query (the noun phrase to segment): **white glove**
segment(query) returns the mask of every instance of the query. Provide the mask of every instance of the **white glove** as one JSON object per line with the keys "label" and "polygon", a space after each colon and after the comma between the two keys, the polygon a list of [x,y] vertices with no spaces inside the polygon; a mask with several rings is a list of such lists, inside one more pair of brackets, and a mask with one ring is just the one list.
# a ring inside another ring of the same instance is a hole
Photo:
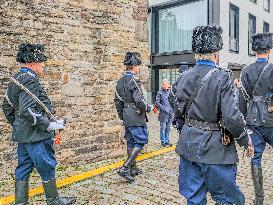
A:
{"label": "white glove", "polygon": [[147,110],[146,110],[148,113],[152,111],[153,111],[154,107],[154,105],[148,105],[147,108]]}
{"label": "white glove", "polygon": [[65,126],[63,121],[59,121],[55,122],[50,122],[49,127],[47,129],[48,131],[55,130],[59,130],[64,129]]}

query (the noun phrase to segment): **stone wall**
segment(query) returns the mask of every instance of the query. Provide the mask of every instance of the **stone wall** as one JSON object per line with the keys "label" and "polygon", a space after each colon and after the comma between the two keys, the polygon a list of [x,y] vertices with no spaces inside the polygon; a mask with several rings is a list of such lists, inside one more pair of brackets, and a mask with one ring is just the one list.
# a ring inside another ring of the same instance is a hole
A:
{"label": "stone wall", "polygon": [[[141,69],[140,77],[144,83],[148,80],[148,72],[149,54],[147,40],[147,27],[146,23],[147,13],[147,2],[142,0],[33,0],[6,0],[0,2],[0,95],[1,105],[9,76],[18,70],[15,59],[16,52],[19,44],[25,42],[45,44],[49,59],[46,63],[45,73],[41,77],[41,81],[53,102],[58,116],[67,118],[67,126],[62,135],[62,144],[56,146],[57,156],[61,163],[66,164],[77,162],[82,163],[88,161],[99,160],[119,154],[124,146],[122,136],[123,129],[116,113],[113,101],[115,84],[117,79],[124,72],[123,57],[126,51],[131,50],[141,52],[144,63]],[[0,169],[7,173],[12,173],[14,169],[16,156],[16,145],[10,141],[11,133],[11,127],[7,124],[1,110],[0,115]],[[1,170],[0,175],[5,176]]]}

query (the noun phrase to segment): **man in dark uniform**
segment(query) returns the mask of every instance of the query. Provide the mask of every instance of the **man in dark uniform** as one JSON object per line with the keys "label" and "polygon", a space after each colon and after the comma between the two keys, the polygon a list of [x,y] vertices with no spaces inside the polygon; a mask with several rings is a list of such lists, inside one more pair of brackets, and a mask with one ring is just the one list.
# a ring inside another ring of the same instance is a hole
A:
{"label": "man in dark uniform", "polygon": [[122,120],[125,127],[125,138],[127,142],[127,151],[128,157],[123,166],[119,170],[118,174],[125,179],[130,182],[135,181],[134,176],[140,174],[141,170],[136,167],[136,159],[142,149],[144,145],[148,143],[148,132],[146,123],[147,119],[146,112],[150,112],[153,108],[153,106],[149,105],[146,101],[143,95],[141,87],[141,83],[139,79],[137,79],[135,75],[139,73],[139,66],[141,63],[140,54],[136,52],[127,52],[124,60],[124,64],[126,67],[126,71],[124,75],[117,82],[115,97],[115,103],[118,114],[120,119]]}
{"label": "man in dark uniform", "polygon": [[272,110],[273,82],[273,65],[268,62],[272,47],[272,34],[268,33],[253,35],[253,41],[252,48],[256,55],[257,59],[255,63],[251,64],[243,69],[241,75],[240,104],[242,113],[245,115],[246,119],[247,127],[252,130],[251,136],[254,147],[254,157],[251,162],[252,177],[255,190],[255,205],[262,205],[264,200],[263,179],[261,163],[263,154],[267,142],[273,148],[273,114]]}
{"label": "man in dark uniform", "polygon": [[[15,198],[15,204],[19,204],[21,205],[28,204],[29,178],[30,174],[35,167],[42,179],[46,198],[49,205],[63,205],[75,203],[75,197],[68,197],[60,198],[57,191],[55,176],[55,167],[57,163],[54,154],[53,143],[54,131],[60,129],[64,129],[64,122],[60,121],[56,122],[49,118],[42,107],[32,96],[22,89],[16,84],[12,82],[8,86],[3,103],[2,108],[8,121],[13,126],[12,140],[18,143],[18,165],[15,173],[16,177]],[[53,111],[52,105],[46,93],[40,84],[37,76],[43,72],[43,62],[47,60],[47,58],[44,53],[44,46],[37,44],[21,44],[16,59],[20,64],[21,68],[19,72],[12,78],[27,89],[43,103],[47,107],[49,111]]]}
{"label": "man in dark uniform", "polygon": [[244,196],[235,182],[237,170],[236,164],[238,160],[234,139],[244,146],[248,145],[248,137],[244,128],[244,119],[239,109],[234,85],[231,72],[220,68],[216,65],[219,58],[219,52],[222,48],[222,28],[218,26],[200,26],[193,29],[192,47],[196,60],[196,66],[184,73],[178,85],[176,94],[178,105],[180,112],[179,117],[183,116],[185,123],[182,129],[176,149],[177,154],[180,156],[179,179],[179,191],[187,200],[187,205],[203,205],[207,204],[206,195],[208,191],[211,195],[213,200],[218,204],[232,205],[231,204],[243,205],[245,201]]}

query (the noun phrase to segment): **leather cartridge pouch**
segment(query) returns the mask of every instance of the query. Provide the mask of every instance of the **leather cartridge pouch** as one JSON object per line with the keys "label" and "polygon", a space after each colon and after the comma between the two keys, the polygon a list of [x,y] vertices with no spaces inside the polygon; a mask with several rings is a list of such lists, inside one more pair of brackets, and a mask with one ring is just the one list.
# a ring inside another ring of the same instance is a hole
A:
{"label": "leather cartridge pouch", "polygon": [[231,133],[226,129],[225,128],[223,124],[221,123],[220,122],[220,126],[222,138],[222,144],[226,146],[230,144],[231,144],[233,138]]}

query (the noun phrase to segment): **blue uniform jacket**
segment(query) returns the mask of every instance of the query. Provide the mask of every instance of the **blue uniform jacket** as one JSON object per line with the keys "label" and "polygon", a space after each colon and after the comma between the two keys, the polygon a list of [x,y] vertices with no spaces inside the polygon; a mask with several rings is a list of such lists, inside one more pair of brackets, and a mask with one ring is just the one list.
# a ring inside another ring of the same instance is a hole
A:
{"label": "blue uniform jacket", "polygon": [[116,109],[120,119],[123,120],[123,124],[128,127],[135,126],[147,126],[146,122],[148,121],[146,114],[146,112],[150,112],[151,111],[151,107],[146,101],[143,94],[141,87],[141,81],[135,77],[135,75],[130,72],[125,72],[124,76],[121,77],[117,82],[114,102],[115,102]]}
{"label": "blue uniform jacket", "polygon": [[[225,127],[232,135],[234,139],[239,139],[248,137],[244,133],[244,118],[239,109],[238,99],[233,82],[233,76],[231,71],[219,68],[203,85],[199,91],[188,112],[187,117],[193,119],[205,122],[217,123],[222,119],[224,122]],[[238,162],[238,158],[234,140],[228,145],[222,145],[222,135],[220,130],[212,131],[208,131],[197,128],[184,125],[177,145],[176,152],[181,156],[189,160],[201,163],[210,164],[233,164]],[[185,111],[187,103],[190,97],[197,85],[197,81],[205,75],[210,70],[216,67],[214,63],[209,61],[199,61],[194,68],[184,73],[177,86],[177,93],[176,93],[178,104],[180,110],[178,118],[186,115]],[[247,139],[243,142],[247,143]]]}
{"label": "blue uniform jacket", "polygon": [[268,113],[268,105],[269,99],[273,94],[273,63],[268,67],[260,80],[253,98],[253,90],[258,77],[262,70],[268,63],[267,59],[257,59],[257,62],[251,64],[243,69],[241,75],[240,103],[240,108],[242,112],[246,118],[246,124],[254,126],[273,127],[273,113]]}
{"label": "blue uniform jacket", "polygon": [[[8,121],[13,127],[12,140],[16,142],[23,143],[28,143],[35,142],[47,139],[54,137],[54,131],[46,131],[50,123],[50,120],[47,115],[44,111],[42,107],[29,95],[25,91],[21,90],[18,86],[13,83],[10,83],[7,89],[4,100],[2,106],[3,111]],[[26,68],[22,68],[14,77],[32,93],[38,97],[51,112],[53,110],[52,105],[46,93],[40,84],[34,73]]]}

